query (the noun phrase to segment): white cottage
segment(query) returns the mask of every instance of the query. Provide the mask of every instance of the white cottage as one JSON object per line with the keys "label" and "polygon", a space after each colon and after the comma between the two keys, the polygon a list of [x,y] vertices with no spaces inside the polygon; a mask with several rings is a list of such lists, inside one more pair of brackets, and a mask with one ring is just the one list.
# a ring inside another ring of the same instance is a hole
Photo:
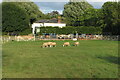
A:
{"label": "white cottage", "polygon": [[55,19],[49,19],[51,20],[45,19],[37,21],[36,22],[32,24],[32,33],[34,34],[38,32],[40,32],[40,27],[48,27],[46,26],[58,27],[62,28],[66,26],[66,24],[61,22],[61,20],[59,19],[53,18]]}

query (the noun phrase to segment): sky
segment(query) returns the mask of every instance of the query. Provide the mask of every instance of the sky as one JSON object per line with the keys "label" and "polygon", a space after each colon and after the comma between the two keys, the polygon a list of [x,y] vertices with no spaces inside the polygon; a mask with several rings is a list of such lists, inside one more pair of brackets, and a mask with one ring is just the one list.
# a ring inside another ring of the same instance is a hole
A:
{"label": "sky", "polygon": [[[64,9],[64,5],[68,2],[35,2],[35,4],[37,4],[40,10],[44,13],[49,13],[53,11],[58,11],[61,15]],[[102,7],[101,6],[105,3],[103,2],[89,2],[93,7],[98,9]]]}
{"label": "sky", "polygon": [[[70,0],[65,0],[67,1],[64,0],[64,2],[59,1],[61,2],[57,2],[58,0],[55,2],[52,1],[50,2],[51,1],[45,2],[46,1],[42,2],[43,1],[39,2],[36,1],[35,4],[37,4],[39,8],[42,12],[46,14],[47,13],[49,13],[53,11],[58,11],[61,15],[64,9],[64,5]],[[98,9],[101,8],[104,3],[105,2],[110,1],[114,1],[112,0],[87,0],[89,4],[90,3],[94,8]]]}
{"label": "sky", "polygon": [[3,0],[0,0],[0,4],[2,1]]}
{"label": "sky", "polygon": [[[70,0],[30,0],[33,1],[36,5],[37,3],[37,5],[42,12],[46,14],[47,13],[49,13],[53,11],[58,11],[61,15],[64,9],[64,5]],[[100,9],[98,8],[102,8],[100,7],[105,3],[103,2],[112,1],[118,1],[116,0],[87,0],[89,4],[90,3],[94,8]],[[19,0],[23,2],[28,0],[21,0]],[[11,2],[13,0],[7,0]],[[3,0],[0,0],[0,4],[2,1]],[[16,1],[17,1],[18,0],[16,0]]]}

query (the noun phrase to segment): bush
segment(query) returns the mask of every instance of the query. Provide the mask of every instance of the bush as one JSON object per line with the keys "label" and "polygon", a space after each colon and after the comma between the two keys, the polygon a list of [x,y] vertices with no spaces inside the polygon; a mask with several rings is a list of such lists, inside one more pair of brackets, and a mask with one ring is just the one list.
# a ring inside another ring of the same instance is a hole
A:
{"label": "bush", "polygon": [[19,35],[27,35],[32,33],[32,29],[27,29],[19,33]]}

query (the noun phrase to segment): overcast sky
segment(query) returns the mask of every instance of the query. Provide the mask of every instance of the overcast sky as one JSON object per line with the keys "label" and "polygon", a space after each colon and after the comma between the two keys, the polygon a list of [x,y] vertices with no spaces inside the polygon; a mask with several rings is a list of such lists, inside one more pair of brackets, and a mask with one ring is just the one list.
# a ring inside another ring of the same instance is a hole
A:
{"label": "overcast sky", "polygon": [[[53,11],[58,11],[59,13],[62,14],[64,8],[64,6],[69,0],[30,0],[36,3],[35,4],[37,4],[40,10],[44,13],[48,13]],[[98,9],[101,8],[102,5],[104,4],[104,2],[106,2],[106,1],[117,1],[117,0],[87,0],[95,8],[97,8]],[[0,0],[0,4],[2,2],[2,0]],[[23,1],[23,0],[20,0],[21,1],[24,2],[25,0]],[[8,1],[11,1],[11,0],[8,0]],[[27,1],[27,0],[26,0]]]}
{"label": "overcast sky", "polygon": [[[62,0],[44,0],[43,2],[42,1],[40,2],[36,0],[34,1],[39,6],[39,8],[43,13],[49,13],[53,11],[58,11],[59,13],[62,14],[64,8],[64,6],[69,0],[65,0],[62,2]],[[93,7],[98,9],[101,8],[104,3],[104,2],[107,2],[107,1],[115,1],[115,0],[87,0]],[[54,2],[54,1],[56,1]],[[36,1],[36,2],[35,1]]]}
{"label": "overcast sky", "polygon": [[[38,5],[40,10],[44,13],[48,13],[54,11],[58,11],[61,15],[64,8],[64,5],[68,2],[36,2],[34,3]],[[103,2],[89,2],[93,7],[98,9],[102,7],[101,6],[105,3]]]}
{"label": "overcast sky", "polygon": [[2,1],[3,0],[0,0],[0,4]]}

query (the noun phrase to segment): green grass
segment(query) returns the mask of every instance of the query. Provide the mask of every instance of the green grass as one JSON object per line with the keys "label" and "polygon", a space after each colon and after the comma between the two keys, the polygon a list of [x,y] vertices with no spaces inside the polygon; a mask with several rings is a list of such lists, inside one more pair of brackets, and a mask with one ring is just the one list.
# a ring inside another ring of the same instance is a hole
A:
{"label": "green grass", "polygon": [[[93,40],[85,41],[87,40],[78,41],[80,42],[80,45],[77,47],[73,46],[67,47],[62,47],[62,44],[67,41],[55,41],[53,42],[57,42],[57,47],[51,48],[41,48],[42,43],[47,41],[41,41],[17,42],[14,41],[3,44],[3,78],[118,78],[118,66],[119,64],[117,63],[118,59],[118,42],[116,41],[105,41]],[[73,44],[74,41],[68,41],[72,44]]]}

